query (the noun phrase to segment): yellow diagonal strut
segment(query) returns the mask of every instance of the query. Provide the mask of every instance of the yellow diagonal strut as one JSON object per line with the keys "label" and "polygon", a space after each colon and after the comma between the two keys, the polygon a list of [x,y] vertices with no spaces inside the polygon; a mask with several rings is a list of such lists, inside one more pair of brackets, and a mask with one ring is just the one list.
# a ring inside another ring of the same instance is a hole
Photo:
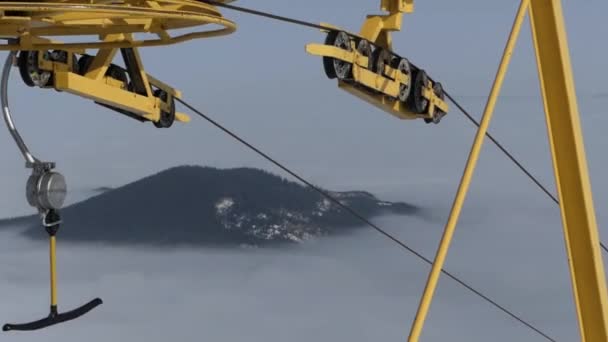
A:
{"label": "yellow diagonal strut", "polygon": [[450,216],[447,223],[430,273],[427,282],[426,287],[420,302],[417,314],[412,326],[409,337],[409,342],[418,342],[425,322],[450,245],[471,181],[479,156],[494,110],[519,34],[531,0],[522,0],[507,43],[503,55],[487,104],[468,159],[451,211]]}
{"label": "yellow diagonal strut", "polygon": [[539,75],[544,102],[547,125],[561,210],[567,252],[570,265],[572,284],[582,341],[589,342],[608,342],[608,304],[604,269],[587,165],[573,77],[562,9],[560,0],[532,0],[530,11],[531,24],[536,52]]}

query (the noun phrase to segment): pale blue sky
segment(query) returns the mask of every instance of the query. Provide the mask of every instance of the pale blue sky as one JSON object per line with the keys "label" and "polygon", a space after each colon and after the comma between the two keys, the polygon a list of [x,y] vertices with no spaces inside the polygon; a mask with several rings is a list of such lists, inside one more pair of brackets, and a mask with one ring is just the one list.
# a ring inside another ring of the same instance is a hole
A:
{"label": "pale blue sky", "polygon": [[[319,32],[225,10],[225,15],[237,21],[240,30],[228,37],[194,41],[171,47],[143,49],[142,56],[149,73],[183,90],[184,98],[232,127],[276,156],[303,171],[317,181],[348,185],[357,183],[359,178],[393,179],[394,175],[382,174],[388,169],[404,169],[418,158],[437,158],[431,163],[441,165],[453,158],[456,171],[445,171],[450,178],[458,174],[473,131],[455,111],[440,127],[429,127],[419,122],[402,122],[338,90],[333,82],[325,78],[319,58],[307,55],[303,46],[309,42],[323,42],[324,36]],[[167,167],[187,163],[233,166],[247,165],[265,167],[269,166],[198,119],[187,125],[179,124],[168,130],[160,131],[117,114],[83,99],[53,91],[26,88],[14,71],[10,95],[17,122],[32,149],[42,158],[56,160],[68,178],[73,200],[78,198],[78,191],[100,185],[119,185]],[[395,50],[414,61],[442,82],[451,93],[463,99],[476,114],[480,112],[517,7],[517,1],[436,0],[416,2],[416,12],[405,17],[403,32],[394,34]],[[605,1],[579,1],[565,3],[566,18],[581,106],[595,93],[608,93],[604,80],[608,67],[608,49],[605,44],[608,28],[604,18],[608,5]],[[317,22],[326,21],[357,32],[366,14],[379,12],[377,0],[296,1],[237,1],[241,5]],[[7,215],[28,210],[23,197],[23,184],[28,175],[8,133],[0,135],[0,163],[4,168],[4,177],[0,182],[6,196],[0,196],[0,214]],[[536,74],[528,29],[522,34],[505,87],[505,94],[513,96],[538,96]],[[525,125],[525,120],[508,119],[515,111],[525,115],[540,107],[524,106],[498,107],[499,112],[494,127],[502,128],[501,119],[513,125]],[[420,144],[430,139],[430,148],[437,152],[432,157],[399,147]],[[370,165],[376,166],[373,172],[360,172]],[[441,151],[459,146],[458,150],[446,153]],[[399,162],[390,156],[408,157]],[[546,139],[540,138],[539,142],[543,147]]]}
{"label": "pale blue sky", "polygon": [[[373,232],[363,231],[353,237],[325,240],[288,251],[244,251],[213,254],[208,251],[144,252],[108,247],[72,246],[60,248],[62,290],[61,301],[67,309],[96,294],[108,300],[105,305],[82,320],[36,334],[13,335],[16,341],[79,341],[92,336],[102,341],[134,336],[152,341],[174,338],[231,341],[245,336],[252,340],[403,340],[421,292],[427,268]],[[420,222],[413,218],[381,218],[377,222],[430,257],[435,250],[475,129],[455,110],[438,126],[400,121],[338,90],[323,74],[320,58],[305,55],[304,44],[325,39],[320,32],[225,11],[226,15],[239,23],[239,31],[230,37],[191,42],[168,48],[145,49],[142,54],[149,73],[183,90],[184,98],[322,186],[334,189],[367,189],[386,199],[406,201],[430,210],[433,222]],[[558,209],[493,147],[486,144],[450,255],[448,267],[561,341],[574,341],[577,335]],[[41,158],[55,160],[69,181],[72,202],[87,195],[94,186],[118,186],[171,166],[193,164],[227,167],[247,165],[278,171],[200,120],[163,131],[144,125],[70,95],[24,87],[14,71],[10,94],[17,122],[30,146]],[[405,18],[404,31],[394,35],[395,49],[426,69],[478,116],[481,110],[518,4],[514,1],[461,0],[416,1],[417,12]],[[604,240],[608,242],[608,180],[605,176],[608,154],[606,105],[608,88],[605,82],[608,67],[607,24],[608,1],[565,1],[566,18],[600,229]],[[530,37],[526,25],[515,55],[491,129],[551,190],[554,186]],[[529,331],[443,279],[425,333],[425,341],[445,341],[446,337],[469,341],[536,341]],[[0,269],[6,310],[1,311],[2,321],[29,316],[46,308],[46,246],[23,240],[3,231],[0,245],[5,266]],[[248,1],[237,4],[316,22],[324,21],[357,31],[366,14],[378,12],[378,0]],[[0,217],[33,212],[25,203],[24,186],[28,174],[10,136],[0,128],[0,189]]]}

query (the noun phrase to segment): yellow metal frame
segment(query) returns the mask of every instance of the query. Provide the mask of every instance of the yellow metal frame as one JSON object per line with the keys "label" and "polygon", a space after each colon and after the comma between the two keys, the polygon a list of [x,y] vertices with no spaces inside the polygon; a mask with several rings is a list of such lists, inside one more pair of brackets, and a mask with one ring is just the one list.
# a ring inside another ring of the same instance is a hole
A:
{"label": "yellow metal frame", "polygon": [[[0,50],[45,50],[58,49],[65,50],[140,47],[168,45],[194,39],[214,37],[230,34],[236,30],[236,25],[223,17],[216,7],[203,2],[191,0],[118,0],[109,2],[105,0],[48,0],[35,2],[25,1],[0,2],[0,37],[13,38],[5,44],[0,44]],[[150,33],[156,35],[158,39],[132,39],[104,41],[103,37],[113,34],[135,34],[138,33]],[[183,33],[171,37],[170,31],[211,24],[220,27],[207,30]],[[83,41],[66,43],[49,37],[76,36],[82,37]],[[89,37],[98,36],[99,40]]]}
{"label": "yellow metal frame", "polygon": [[563,223],[564,233],[570,268],[574,297],[578,315],[582,341],[591,342],[608,341],[608,300],[604,268],[590,183],[580,120],[561,1],[531,0],[530,16],[542,94],[544,101],[546,118]]}
{"label": "yellow metal frame", "polygon": [[[308,54],[324,57],[331,57],[351,64],[354,84],[350,82],[338,81],[339,88],[344,90],[375,106],[380,109],[401,119],[433,119],[439,110],[445,114],[450,110],[447,103],[433,92],[433,82],[429,82],[423,91],[423,95],[429,102],[429,107],[426,113],[419,114],[411,111],[406,104],[401,102],[397,98],[399,92],[400,82],[409,80],[409,76],[390,66],[385,66],[384,76],[369,70],[369,58],[358,52],[356,46],[351,46],[351,51],[347,51],[338,47],[315,43],[306,45],[306,50]],[[392,51],[392,39],[391,32],[401,31],[403,14],[413,12],[414,8],[413,0],[381,0],[381,9],[389,14],[368,16],[363,25],[358,36],[371,42],[377,46]],[[341,30],[340,28],[327,24],[321,25],[333,30]],[[364,85],[367,89],[359,86]]]}
{"label": "yellow metal frame", "polygon": [[419,340],[462,208],[494,109],[525,15],[529,11],[549,137],[559,198],[573,290],[582,342],[608,342],[608,301],[605,276],[586,160],[564,21],[560,0],[522,0],[478,131],[447,223],[409,336],[409,342],[415,342]]}
{"label": "yellow metal frame", "polygon": [[[170,111],[169,104],[176,98],[181,98],[181,92],[158,80],[145,72],[140,56],[136,48],[133,50],[141,77],[146,89],[146,94],[138,94],[125,88],[121,82],[106,75],[106,71],[112,62],[118,50],[117,48],[107,48],[99,50],[92,60],[90,67],[85,75],[81,75],[72,69],[74,55],[69,52],[67,63],[51,61],[44,59],[43,54],[38,54],[38,65],[39,69],[52,72],[54,81],[53,85],[55,89],[69,93],[92,100],[96,102],[127,111],[148,121],[156,122],[160,120],[161,111]],[[164,90],[169,95],[166,102],[153,95],[152,87]],[[131,37],[121,34],[107,36],[104,42],[121,41],[127,40]],[[176,120],[180,122],[190,122],[189,116],[183,113],[176,112]]]}
{"label": "yellow metal frame", "polygon": [[[44,0],[40,1],[0,1],[0,36],[8,39],[6,44],[0,44],[0,50],[32,51],[60,50],[69,52],[67,63],[48,61],[39,53],[38,68],[53,73],[54,87],[59,90],[74,94],[120,110],[126,111],[142,119],[156,122],[160,120],[161,112],[170,110],[169,103],[182,96],[179,91],[146,74],[136,48],[143,47],[169,45],[193,39],[214,37],[230,34],[236,30],[236,26],[232,21],[225,19],[216,7],[204,2],[193,0]],[[120,82],[104,75],[119,48],[133,48],[137,65],[146,90],[144,95],[130,91]],[[81,75],[72,69],[73,54],[82,54],[88,49],[99,49],[86,75]],[[167,101],[163,101],[153,95],[151,87],[164,90],[168,95]],[[176,121],[188,122],[190,118],[182,113],[176,113]],[[135,34],[155,34],[156,38],[136,39]],[[210,29],[183,33],[183,30],[204,26]],[[73,40],[68,43],[56,39],[71,36]],[[216,0],[225,4],[233,0]],[[177,35],[171,34],[180,29]],[[82,41],[74,42],[79,37]]]}

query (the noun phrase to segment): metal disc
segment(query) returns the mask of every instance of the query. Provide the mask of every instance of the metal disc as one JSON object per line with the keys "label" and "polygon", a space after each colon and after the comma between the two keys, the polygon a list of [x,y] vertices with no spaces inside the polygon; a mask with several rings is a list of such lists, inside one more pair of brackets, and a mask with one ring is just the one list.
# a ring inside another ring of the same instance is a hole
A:
{"label": "metal disc", "polygon": [[[352,64],[338,59],[333,58],[333,67],[337,78],[341,80],[351,79],[352,68]],[[348,51],[352,51],[352,49],[350,41],[350,37],[346,33],[341,31],[337,34],[333,45]]]}
{"label": "metal disc", "polygon": [[403,74],[408,76],[408,81],[405,83],[400,83],[399,100],[405,103],[409,97],[411,92],[412,77],[410,64],[408,60],[404,58],[400,59],[395,59],[396,63],[396,68]]}
{"label": "metal disc", "polygon": [[[437,97],[441,99],[441,100],[445,100],[445,93],[444,91],[441,83],[438,82],[433,85],[433,91]],[[436,124],[438,124],[445,115],[446,113],[440,110],[439,108],[435,107],[436,108],[432,122]]]}
{"label": "metal disc", "polygon": [[433,86],[433,90],[437,97],[438,97],[443,100],[445,100],[445,93],[443,89],[442,85],[440,82],[436,82]]}
{"label": "metal disc", "polygon": [[412,87],[413,92],[411,96],[409,101],[411,110],[418,114],[424,114],[428,109],[429,104],[429,100],[423,96],[423,89],[429,85],[429,80],[427,75],[424,70],[419,70],[415,73],[414,82]]}
{"label": "metal disc", "polygon": [[367,68],[371,70],[373,65],[372,60],[372,48],[370,43],[366,40],[362,39],[363,40],[360,40],[357,46],[357,52],[361,55],[367,57],[368,57],[368,64]]}
{"label": "metal disc", "polygon": [[41,203],[48,209],[54,209],[56,210],[61,209],[67,196],[67,185],[64,176],[56,172],[49,172],[41,176],[39,187],[39,194]]}
{"label": "metal disc", "polygon": [[67,196],[67,187],[65,177],[59,173],[47,171],[41,174],[34,174],[29,177],[26,188],[26,196],[29,204],[34,207],[44,210],[56,210],[61,209]]}
{"label": "metal disc", "polygon": [[372,71],[373,71],[380,75],[384,75],[385,66],[389,64],[391,60],[391,53],[387,50],[383,48],[376,48],[373,53],[372,60],[373,58]]}

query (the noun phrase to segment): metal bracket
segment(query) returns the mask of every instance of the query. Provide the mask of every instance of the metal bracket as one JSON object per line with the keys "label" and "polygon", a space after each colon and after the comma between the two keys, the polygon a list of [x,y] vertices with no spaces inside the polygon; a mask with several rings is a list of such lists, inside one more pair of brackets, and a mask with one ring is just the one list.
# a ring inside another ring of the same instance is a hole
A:
{"label": "metal bracket", "polygon": [[15,125],[10,112],[8,97],[8,84],[11,68],[15,64],[16,55],[16,51],[10,51],[8,55],[3,68],[0,86],[0,105],[2,108],[3,116],[10,133],[15,141],[21,153],[25,159],[27,168],[38,168],[38,167],[50,170],[54,168],[55,164],[51,162],[43,162],[35,157],[30,151],[18,131]]}

